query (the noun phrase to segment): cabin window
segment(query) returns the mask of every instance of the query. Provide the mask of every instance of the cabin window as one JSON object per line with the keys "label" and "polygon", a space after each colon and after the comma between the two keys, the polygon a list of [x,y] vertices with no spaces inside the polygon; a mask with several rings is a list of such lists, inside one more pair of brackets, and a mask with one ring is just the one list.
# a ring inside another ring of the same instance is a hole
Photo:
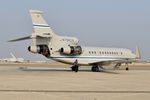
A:
{"label": "cabin window", "polygon": [[121,56],[123,54],[121,51]]}
{"label": "cabin window", "polygon": [[90,54],[91,54],[90,50],[89,53]]}
{"label": "cabin window", "polygon": [[99,53],[101,54],[101,50]]}
{"label": "cabin window", "polygon": [[101,53],[104,54],[104,52]]}
{"label": "cabin window", "polygon": [[94,53],[96,54],[96,50]]}
{"label": "cabin window", "polygon": [[109,52],[106,53],[109,54]]}

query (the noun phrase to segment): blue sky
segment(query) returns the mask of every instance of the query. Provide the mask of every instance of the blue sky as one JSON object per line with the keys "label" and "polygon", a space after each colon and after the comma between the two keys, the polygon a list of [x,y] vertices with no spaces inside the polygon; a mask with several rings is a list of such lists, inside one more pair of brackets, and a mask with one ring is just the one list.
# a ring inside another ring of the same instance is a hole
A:
{"label": "blue sky", "polygon": [[150,41],[149,37],[150,37],[150,0],[21,0],[1,0],[0,5],[0,35],[1,33],[0,40],[0,58],[10,57],[10,52],[13,52],[16,56],[20,57],[24,57],[25,59],[40,60],[45,60],[46,58],[40,55],[31,54],[31,53],[27,51],[27,47],[30,45],[31,41],[25,41],[14,43],[7,43],[6,41],[13,38],[21,36],[26,36],[32,32],[32,24],[28,10],[33,9],[42,10],[44,13],[44,17],[54,31],[60,35],[74,36],[79,38],[81,45],[89,46],[116,47],[126,48],[130,49],[134,51],[136,46],[140,47],[142,54],[142,59],[146,60],[150,60],[150,47],[149,45]]}

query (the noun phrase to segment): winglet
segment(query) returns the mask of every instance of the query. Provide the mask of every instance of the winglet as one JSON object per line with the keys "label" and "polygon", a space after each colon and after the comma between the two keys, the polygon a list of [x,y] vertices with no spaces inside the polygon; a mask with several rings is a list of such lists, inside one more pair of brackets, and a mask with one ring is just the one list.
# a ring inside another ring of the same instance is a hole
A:
{"label": "winglet", "polygon": [[136,46],[135,56],[136,54],[136,59],[140,60],[141,58],[141,53],[139,48],[137,47]]}

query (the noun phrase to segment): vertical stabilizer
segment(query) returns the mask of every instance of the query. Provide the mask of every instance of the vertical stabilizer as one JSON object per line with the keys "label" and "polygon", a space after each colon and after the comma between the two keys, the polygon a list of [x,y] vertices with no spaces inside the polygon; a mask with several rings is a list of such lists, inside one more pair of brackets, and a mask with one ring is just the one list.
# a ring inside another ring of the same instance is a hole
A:
{"label": "vertical stabilizer", "polygon": [[33,34],[40,34],[40,35],[44,34],[48,34],[52,36],[54,33],[50,27],[44,19],[42,15],[42,11],[34,10],[30,10],[30,13],[32,20],[34,30]]}
{"label": "vertical stabilizer", "polygon": [[12,54],[14,53],[10,53],[10,54],[14,60],[15,59],[17,58]]}
{"label": "vertical stabilizer", "polygon": [[136,54],[136,59],[141,59],[141,53],[139,48],[137,47],[136,46],[135,56]]}

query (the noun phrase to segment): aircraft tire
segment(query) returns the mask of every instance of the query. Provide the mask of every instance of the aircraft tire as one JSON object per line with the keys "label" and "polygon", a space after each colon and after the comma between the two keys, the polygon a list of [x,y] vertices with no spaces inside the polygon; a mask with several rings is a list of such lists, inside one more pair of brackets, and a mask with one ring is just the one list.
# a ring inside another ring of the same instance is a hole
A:
{"label": "aircraft tire", "polygon": [[98,71],[99,73],[99,67],[97,65],[95,69],[97,73]]}
{"label": "aircraft tire", "polygon": [[97,66],[92,66],[91,71],[95,72],[99,72],[99,67]]}
{"label": "aircraft tire", "polygon": [[128,69],[130,68],[126,67],[126,71],[130,70]]}

